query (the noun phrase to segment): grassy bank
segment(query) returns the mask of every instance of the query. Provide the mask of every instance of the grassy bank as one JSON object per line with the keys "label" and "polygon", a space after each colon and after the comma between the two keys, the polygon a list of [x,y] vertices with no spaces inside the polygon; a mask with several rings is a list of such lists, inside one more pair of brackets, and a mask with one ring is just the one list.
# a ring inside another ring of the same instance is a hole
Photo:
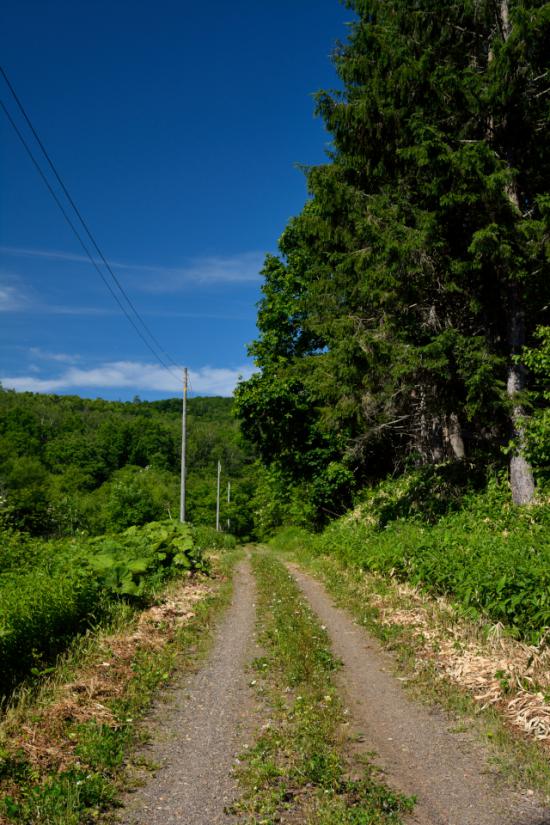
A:
{"label": "grassy bank", "polygon": [[175,673],[192,667],[209,646],[211,624],[218,611],[228,602],[231,592],[231,572],[237,553],[221,553],[213,560],[211,575],[180,579],[170,583],[142,610],[120,602],[106,623],[72,643],[72,648],[38,685],[21,689],[6,712],[0,726],[0,822],[24,825],[79,825],[108,818],[127,779],[126,762],[143,735],[139,722],[159,688],[170,680]]}
{"label": "grassy bank", "polygon": [[6,695],[22,678],[32,673],[38,675],[52,664],[57,654],[64,650],[71,639],[114,614],[120,601],[143,607],[155,592],[169,579],[183,573],[206,570],[201,547],[195,542],[188,526],[175,521],[165,521],[132,528],[120,533],[89,538],[53,541],[33,539],[21,534],[5,531],[0,538],[0,683],[0,694]]}
{"label": "grassy bank", "polygon": [[240,778],[246,790],[238,809],[247,816],[247,822],[265,825],[282,821],[310,823],[321,825],[337,822],[350,825],[378,825],[400,822],[400,814],[411,807],[407,801],[397,797],[377,782],[368,765],[352,764],[346,753],[346,742],[342,727],[343,711],[332,681],[332,674],[337,665],[331,654],[327,635],[301,597],[291,577],[281,563],[267,553],[254,554],[253,563],[258,583],[258,608],[260,639],[266,654],[256,660],[254,681],[266,706],[268,722],[256,744],[246,754]]}
{"label": "grassy bank", "polygon": [[354,512],[334,522],[321,534],[313,534],[292,527],[274,539],[274,545],[338,559],[345,566],[384,575],[419,586],[433,595],[443,595],[451,599],[468,618],[502,623],[513,637],[533,643],[540,641],[550,624],[550,503],[546,501],[530,507],[519,508],[512,505],[505,483],[493,482],[483,493],[471,493],[454,503],[448,489],[443,490],[445,502],[440,501],[436,479],[431,488],[422,489],[415,475],[388,482],[367,494]]}

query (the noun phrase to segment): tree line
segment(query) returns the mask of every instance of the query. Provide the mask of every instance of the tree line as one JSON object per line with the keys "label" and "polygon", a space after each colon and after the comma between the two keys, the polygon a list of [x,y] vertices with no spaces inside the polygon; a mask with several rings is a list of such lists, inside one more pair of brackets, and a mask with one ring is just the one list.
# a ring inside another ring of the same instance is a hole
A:
{"label": "tree line", "polygon": [[305,169],[309,197],[301,213],[290,220],[279,241],[279,255],[267,255],[258,318],[259,336],[250,349],[260,371],[237,388],[236,401],[242,428],[257,450],[266,471],[264,483],[288,512],[307,497],[317,522],[344,511],[358,488],[411,467],[452,464],[472,475],[508,463],[513,501],[527,504],[535,494],[535,480],[548,478],[550,431],[548,412],[550,376],[550,191],[550,72],[549,68],[550,4],[538,0],[413,0],[348,0],[345,4],[354,16],[346,42],[337,45],[333,60],[342,88],[316,94],[316,109],[332,139],[326,163]]}
{"label": "tree line", "polygon": [[[181,398],[153,401],[113,402],[97,399],[15,392],[0,388],[0,525],[41,536],[69,535],[84,531],[95,534],[167,518],[179,519],[181,428]],[[188,470],[187,503],[188,517],[193,523],[215,525],[216,461],[222,461],[225,480],[232,481],[233,501],[230,511],[225,504],[224,518],[230,518],[234,532],[246,535],[251,529],[245,503],[249,497],[254,475],[247,470],[253,461],[251,449],[242,439],[232,412],[232,399],[218,397],[198,398],[188,400]]]}

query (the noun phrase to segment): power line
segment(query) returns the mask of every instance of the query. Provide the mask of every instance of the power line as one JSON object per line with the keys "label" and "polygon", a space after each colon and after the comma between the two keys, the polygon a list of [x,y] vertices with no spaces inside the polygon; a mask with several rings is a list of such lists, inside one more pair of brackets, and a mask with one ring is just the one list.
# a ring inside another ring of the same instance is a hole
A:
{"label": "power line", "polygon": [[[179,366],[165,350],[144,321],[108,262],[63,181],[58,171],[20,100],[4,69],[0,65],[0,71],[26,122],[64,193],[96,251],[144,332],[172,365],[179,369]],[[100,276],[132,325],[141,338],[158,361],[175,377],[179,379],[161,357],[153,349],[127,311],[94,260],[56,195],[20,131],[11,117],[3,102],[2,107],[10,122],[55,201]]]}
{"label": "power line", "polygon": [[49,182],[21,132],[12,118],[3,101],[0,101],[0,105],[10,123],[47,188],[49,192],[85,253],[101,278],[117,303],[137,333],[159,363],[174,376],[174,374],[170,368],[151,346],[127,310],[103,273],[98,266],[81,236]]}

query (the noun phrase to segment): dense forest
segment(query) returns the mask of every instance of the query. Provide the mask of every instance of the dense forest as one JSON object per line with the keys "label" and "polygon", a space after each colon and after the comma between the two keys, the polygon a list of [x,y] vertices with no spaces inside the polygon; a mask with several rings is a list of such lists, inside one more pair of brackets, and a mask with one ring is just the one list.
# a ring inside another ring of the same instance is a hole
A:
{"label": "dense forest", "polygon": [[318,525],[345,511],[361,489],[420,468],[442,467],[455,488],[485,485],[487,475],[507,471],[514,503],[529,504],[548,479],[550,459],[549,387],[550,383],[550,141],[550,96],[549,79],[550,5],[540,0],[466,0],[455,4],[421,0],[350,0],[345,5],[355,13],[347,42],[339,44],[333,58],[342,89],[317,93],[316,107],[332,140],[326,163],[306,169],[309,197],[300,215],[291,219],[279,241],[280,255],[266,257],[258,318],[259,336],[250,349],[260,371],[237,388],[237,413],[267,472],[262,476],[265,529],[290,521]]}
{"label": "dense forest", "polygon": [[[2,526],[46,537],[113,531],[165,518],[179,519],[182,399],[149,402],[136,399],[127,403],[0,390],[0,518]],[[252,529],[245,504],[249,499],[254,476],[252,450],[244,443],[233,415],[231,398],[197,398],[188,400],[188,440],[187,518],[194,524],[215,525],[217,461],[221,460],[223,485],[222,519],[225,527],[229,518],[232,532],[246,535]],[[227,482],[231,482],[231,505],[226,500]]]}

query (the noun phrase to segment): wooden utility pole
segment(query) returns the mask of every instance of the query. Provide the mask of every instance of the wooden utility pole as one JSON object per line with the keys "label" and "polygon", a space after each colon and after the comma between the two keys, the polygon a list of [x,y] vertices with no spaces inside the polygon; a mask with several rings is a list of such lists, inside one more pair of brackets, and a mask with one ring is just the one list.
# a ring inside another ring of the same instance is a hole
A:
{"label": "wooden utility pole", "polygon": [[216,510],[216,531],[220,532],[220,493],[221,471],[221,461],[218,461],[217,474],[217,487]]}
{"label": "wooden utility pole", "polygon": [[185,524],[186,516],[185,510],[186,508],[186,452],[187,430],[186,417],[187,419],[187,403],[188,381],[188,369],[184,367],[183,384],[182,424],[181,460],[180,502],[180,522]]}
{"label": "wooden utility pole", "polygon": [[[228,481],[227,486],[227,501],[228,505],[230,504],[231,500],[231,483],[232,482]],[[228,533],[230,530],[230,519],[228,516],[227,521],[227,525]]]}

